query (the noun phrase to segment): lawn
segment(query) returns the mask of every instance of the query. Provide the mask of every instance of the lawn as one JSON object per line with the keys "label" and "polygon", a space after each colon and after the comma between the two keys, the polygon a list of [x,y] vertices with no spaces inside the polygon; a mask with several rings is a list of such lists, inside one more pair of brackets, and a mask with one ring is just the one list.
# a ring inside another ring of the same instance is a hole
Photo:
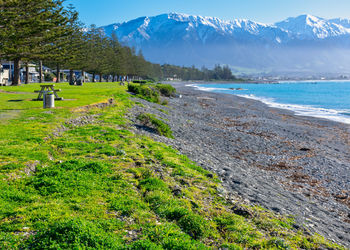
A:
{"label": "lawn", "polygon": [[[317,235],[311,235],[300,229],[295,229],[293,216],[283,217],[256,206],[229,202],[226,198],[218,178],[195,164],[175,150],[144,136],[134,134],[130,129],[130,121],[124,117],[131,105],[136,105],[124,87],[116,83],[87,83],[82,86],[70,86],[66,83],[56,84],[64,101],[57,101],[55,109],[42,109],[42,102],[32,101],[37,95],[33,91],[40,89],[39,84],[0,88],[0,249],[213,249],[222,247],[227,249],[266,248],[284,249],[295,248],[313,249],[318,248],[342,248]],[[109,105],[109,98],[114,98],[113,105]]]}

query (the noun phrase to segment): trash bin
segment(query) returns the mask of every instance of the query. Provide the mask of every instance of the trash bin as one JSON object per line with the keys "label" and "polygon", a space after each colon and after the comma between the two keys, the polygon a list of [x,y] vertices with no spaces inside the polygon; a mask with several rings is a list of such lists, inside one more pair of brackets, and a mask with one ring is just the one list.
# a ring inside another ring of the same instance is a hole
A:
{"label": "trash bin", "polygon": [[43,98],[43,106],[44,110],[46,108],[54,108],[55,106],[55,100],[54,96],[55,97],[53,93],[51,92],[45,92]]}

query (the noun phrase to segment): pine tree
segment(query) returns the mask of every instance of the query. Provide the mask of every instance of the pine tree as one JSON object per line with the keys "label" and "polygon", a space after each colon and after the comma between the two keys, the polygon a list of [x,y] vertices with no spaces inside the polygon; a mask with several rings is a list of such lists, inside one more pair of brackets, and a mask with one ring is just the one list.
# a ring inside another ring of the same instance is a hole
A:
{"label": "pine tree", "polygon": [[62,5],[63,1],[59,0],[0,0],[0,57],[14,61],[14,74],[13,85],[18,85],[20,82],[19,76],[20,62],[23,59],[27,60],[35,58],[39,58],[49,53],[53,43],[60,37],[67,35],[67,30],[64,28],[69,20],[66,11]]}

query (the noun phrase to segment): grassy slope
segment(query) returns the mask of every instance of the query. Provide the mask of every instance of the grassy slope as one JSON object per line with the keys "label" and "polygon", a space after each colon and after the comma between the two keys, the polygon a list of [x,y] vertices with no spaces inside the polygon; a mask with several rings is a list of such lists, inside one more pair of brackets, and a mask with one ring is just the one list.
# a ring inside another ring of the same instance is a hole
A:
{"label": "grassy slope", "polygon": [[[230,249],[253,248],[315,248],[320,247],[341,248],[328,242],[318,235],[308,236],[304,233],[293,229],[293,219],[281,217],[258,207],[243,206],[243,217],[232,212],[233,204],[228,203],[223,197],[218,178],[197,166],[187,158],[168,146],[153,141],[149,138],[131,133],[124,115],[133,104],[124,88],[111,83],[87,83],[82,87],[58,84],[62,90],[61,95],[66,99],[76,99],[56,103],[57,109],[43,111],[41,102],[30,101],[37,95],[32,92],[38,88],[38,84],[16,87],[4,87],[0,90],[20,92],[22,93],[8,93],[0,92],[0,249],[30,248],[35,249],[50,248],[54,249],[81,248],[118,249],[122,248],[137,249],[197,249],[216,248],[225,246]],[[92,106],[81,108],[82,106],[105,101],[112,97],[115,99],[115,105],[102,108]],[[94,122],[76,123],[86,117]]]}

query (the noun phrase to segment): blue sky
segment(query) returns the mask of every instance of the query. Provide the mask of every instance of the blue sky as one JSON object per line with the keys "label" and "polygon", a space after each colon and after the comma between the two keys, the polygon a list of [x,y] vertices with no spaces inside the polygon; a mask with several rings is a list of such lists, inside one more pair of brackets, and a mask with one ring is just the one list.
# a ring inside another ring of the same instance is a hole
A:
{"label": "blue sky", "polygon": [[164,13],[175,12],[198,15],[218,17],[225,20],[231,20],[235,18],[244,18],[265,23],[273,23],[288,18],[286,17],[297,16],[301,14],[310,14],[327,18],[340,17],[350,19],[350,0],[66,0],[66,4],[73,4],[79,12],[81,21],[89,25],[94,24],[99,26],[121,22],[128,21],[141,16],[151,16]]}

